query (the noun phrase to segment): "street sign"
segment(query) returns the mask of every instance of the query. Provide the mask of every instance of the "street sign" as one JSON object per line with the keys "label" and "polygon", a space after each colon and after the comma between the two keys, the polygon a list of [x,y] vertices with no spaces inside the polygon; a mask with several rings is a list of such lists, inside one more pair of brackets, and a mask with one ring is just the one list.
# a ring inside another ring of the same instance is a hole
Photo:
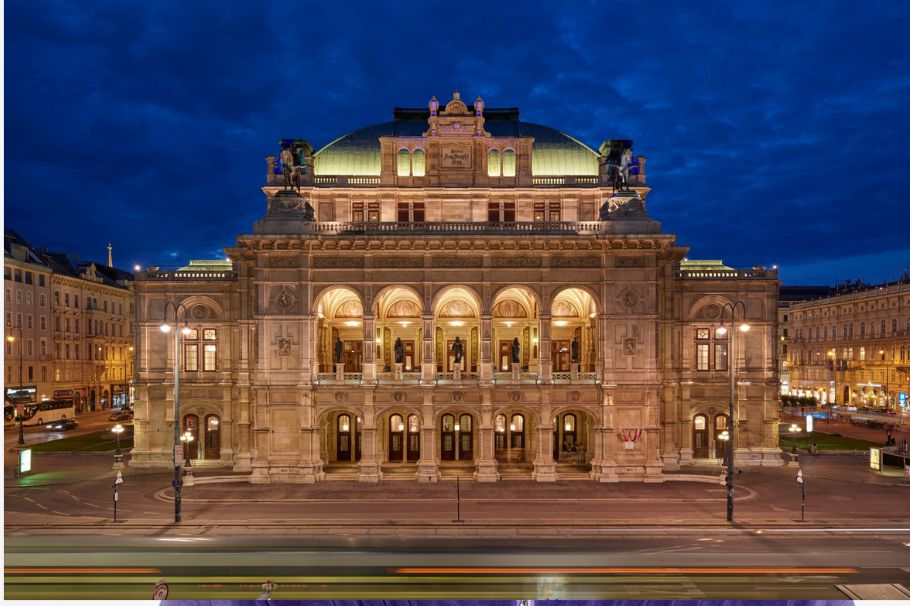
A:
{"label": "street sign", "polygon": [[877,448],[870,448],[870,469],[875,470],[881,470],[881,449]]}
{"label": "street sign", "polygon": [[32,451],[29,447],[28,449],[19,450],[19,474],[27,473],[31,471]]}
{"label": "street sign", "polygon": [[804,482],[803,476],[801,470],[799,470],[796,478],[796,482],[799,484],[803,484]]}
{"label": "street sign", "polygon": [[900,392],[899,395],[899,406],[904,409],[907,405],[907,393],[905,392]]}

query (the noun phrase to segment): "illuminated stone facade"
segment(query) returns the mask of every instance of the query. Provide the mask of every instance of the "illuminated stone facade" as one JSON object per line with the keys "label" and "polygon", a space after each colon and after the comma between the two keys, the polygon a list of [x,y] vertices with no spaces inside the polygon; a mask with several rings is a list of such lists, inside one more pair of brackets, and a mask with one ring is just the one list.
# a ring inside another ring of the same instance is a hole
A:
{"label": "illuminated stone facade", "polygon": [[633,158],[629,141],[606,141],[599,152],[556,130],[519,121],[517,109],[485,109],[480,98],[469,107],[456,96],[443,108],[433,98],[428,109],[396,110],[394,121],[354,131],[315,153],[302,141],[286,141],[281,156],[267,158],[266,215],[228,251],[230,264],[200,262],[175,271],[153,270],[139,274],[137,288],[138,353],[134,465],[170,466],[173,446],[173,336],[159,331],[167,302],[183,303],[192,333],[180,343],[180,423],[195,436],[184,453],[201,465],[222,465],[250,473],[251,482],[314,482],[332,475],[373,482],[394,476],[429,481],[460,475],[493,482],[505,477],[654,481],[694,460],[716,461],[715,437],[725,426],[729,387],[724,341],[717,333],[723,304],[742,299],[752,330],[738,341],[736,457],[745,464],[779,465],[777,442],[775,320],[778,280],[773,269],[734,270],[717,263],[696,264],[682,260],[686,252],[646,212],[645,158]]}
{"label": "illuminated stone facade", "polygon": [[899,409],[902,396],[905,404],[910,396],[910,278],[898,283],[880,286],[855,288],[851,291],[793,305],[790,309],[789,365],[791,369],[790,394],[816,397],[821,406],[829,403],[872,407],[878,409]]}

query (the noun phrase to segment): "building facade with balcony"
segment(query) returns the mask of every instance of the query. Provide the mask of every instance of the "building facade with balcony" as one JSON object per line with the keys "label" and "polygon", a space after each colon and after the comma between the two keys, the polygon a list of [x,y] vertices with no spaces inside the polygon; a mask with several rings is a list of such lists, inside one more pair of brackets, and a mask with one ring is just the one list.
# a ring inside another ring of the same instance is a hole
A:
{"label": "building facade with balcony", "polygon": [[[485,109],[481,99],[468,106],[457,95],[443,107],[433,98],[426,109],[396,109],[393,121],[356,130],[315,152],[305,141],[283,141],[281,155],[266,158],[266,214],[227,251],[231,262],[196,262],[177,270],[150,269],[137,275],[137,360],[134,465],[171,466],[173,453],[175,337],[178,341],[180,428],[193,436],[183,453],[197,464],[222,465],[250,473],[250,482],[313,482],[334,475],[372,482],[396,475],[429,482],[459,474],[493,482],[505,476],[549,481],[578,476],[600,481],[662,481],[665,473],[695,461],[718,460],[722,431],[735,430],[737,459],[746,464],[779,465],[777,442],[775,323],[778,283],[775,271],[684,261],[686,251],[648,215],[644,157],[632,157],[630,141],[606,141],[597,151],[554,129],[520,121],[516,109]],[[729,392],[728,342],[716,332],[724,320],[724,304],[743,300],[751,331],[738,339],[737,418],[732,426],[726,415]],[[180,323],[190,334],[160,332],[167,304],[180,304]]]}
{"label": "building facade with balcony", "polygon": [[897,410],[910,399],[910,275],[895,283],[875,286],[853,285],[830,296],[795,304],[790,309],[789,363],[791,370],[791,394],[816,397],[820,405],[837,404]]}

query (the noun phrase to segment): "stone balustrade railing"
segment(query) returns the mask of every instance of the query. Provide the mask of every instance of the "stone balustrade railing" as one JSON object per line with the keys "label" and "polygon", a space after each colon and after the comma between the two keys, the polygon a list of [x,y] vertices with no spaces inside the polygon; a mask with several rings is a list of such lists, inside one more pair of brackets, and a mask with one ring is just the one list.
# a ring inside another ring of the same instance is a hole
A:
{"label": "stone balustrade railing", "polygon": [[358,234],[377,235],[400,234],[557,234],[584,235],[596,235],[601,233],[603,228],[600,221],[555,222],[551,221],[525,222],[486,222],[458,221],[444,222],[313,222],[307,226],[309,233],[322,235]]}

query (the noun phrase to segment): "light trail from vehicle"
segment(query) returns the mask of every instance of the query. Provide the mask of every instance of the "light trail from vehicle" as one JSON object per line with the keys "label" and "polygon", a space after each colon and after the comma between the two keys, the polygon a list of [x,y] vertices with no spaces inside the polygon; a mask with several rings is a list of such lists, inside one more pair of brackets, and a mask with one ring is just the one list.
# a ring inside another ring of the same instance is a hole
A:
{"label": "light trail from vehicle", "polygon": [[699,567],[695,568],[655,567],[644,568],[640,567],[624,568],[617,567],[605,568],[550,568],[526,567],[494,568],[490,567],[476,568],[446,568],[410,567],[392,569],[399,574],[488,574],[492,575],[513,574],[550,574],[554,575],[587,574],[682,574],[690,575],[715,574],[817,574],[825,575],[836,574],[852,574],[858,571],[854,568],[829,568],[795,567],[770,568],[760,567]]}

